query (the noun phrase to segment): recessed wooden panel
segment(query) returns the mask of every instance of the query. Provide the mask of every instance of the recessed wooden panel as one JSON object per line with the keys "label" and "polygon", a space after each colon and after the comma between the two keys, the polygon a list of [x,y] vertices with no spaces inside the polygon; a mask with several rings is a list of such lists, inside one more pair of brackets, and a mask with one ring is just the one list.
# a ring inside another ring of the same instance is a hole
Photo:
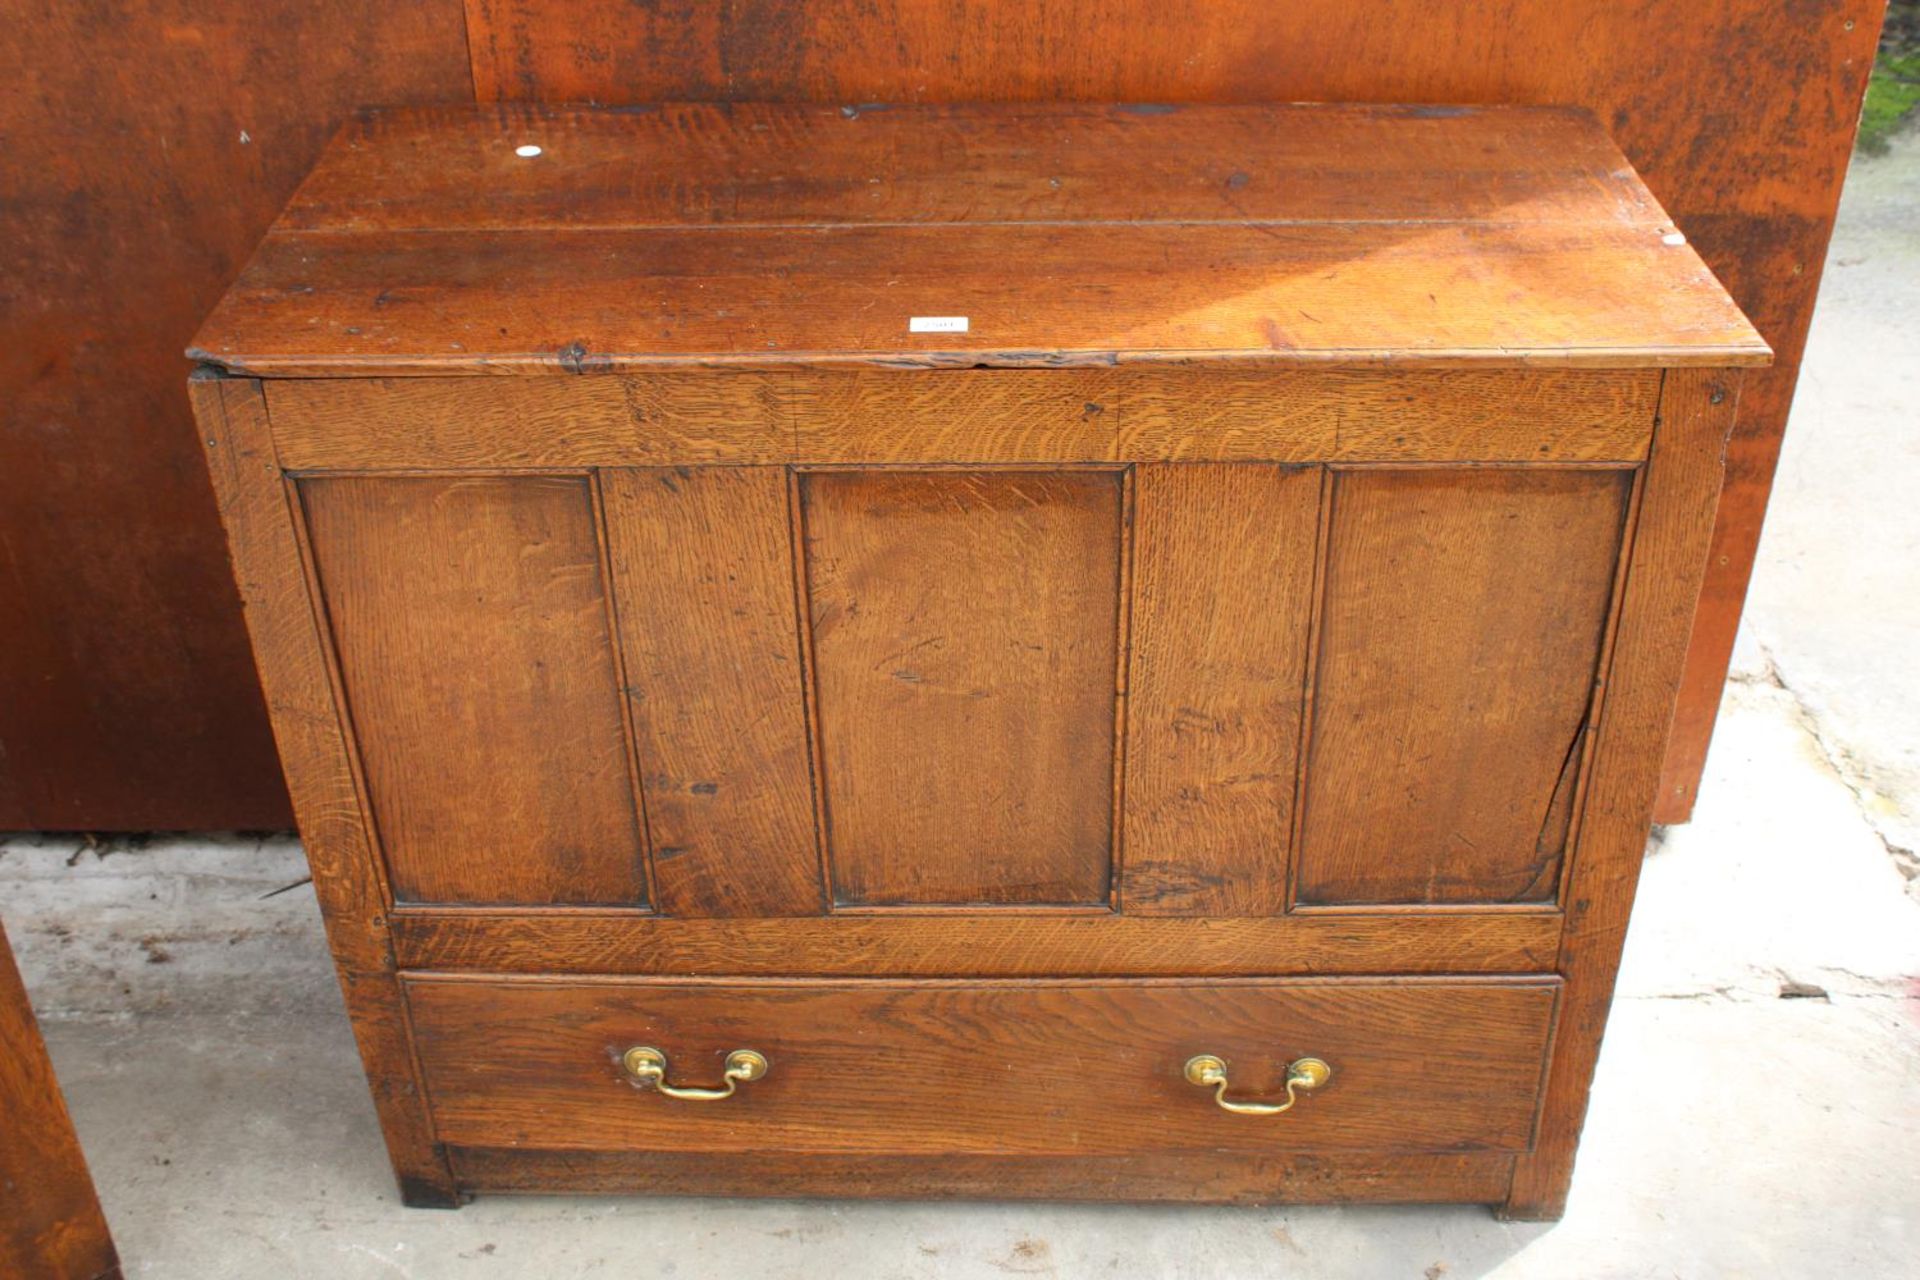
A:
{"label": "recessed wooden panel", "polygon": [[[1537,1095],[1559,985],[1556,980],[1217,980],[1209,982],[544,981],[427,977],[407,981],[413,1026],[441,1140],[453,1145],[628,1150],[970,1154],[1331,1151],[1523,1150],[1531,1144]],[[1273,1099],[1292,1059],[1313,1054],[1332,1066],[1330,1081],[1281,1120],[1230,1114],[1181,1074],[1186,1060],[1203,1052],[1224,1058],[1238,1097]],[[715,1085],[729,1051],[750,1047],[767,1057],[770,1070],[722,1106],[689,1105],[629,1084],[618,1065],[623,1051],[642,1044],[666,1053],[671,1084]]]}
{"label": "recessed wooden panel", "polygon": [[1339,472],[1334,483],[1298,883],[1302,903],[1485,902],[1544,901],[1554,897],[1564,850],[1633,473],[1623,470],[1518,470]]}
{"label": "recessed wooden panel", "polygon": [[1133,914],[1267,915],[1286,907],[1286,857],[1292,813],[1322,473],[1319,469],[1250,465],[1143,466],[1136,474],[1123,904]]}
{"label": "recessed wooden panel", "polygon": [[634,903],[645,900],[643,852],[631,787],[589,483],[585,477],[311,478],[301,484],[311,541],[375,821],[396,898],[412,901]]}
{"label": "recessed wooden panel", "polygon": [[1110,886],[1117,627],[1122,556],[1122,476],[1116,472],[815,473],[803,477],[807,575],[827,831],[836,899],[845,904],[1105,902]]}
{"label": "recessed wooden panel", "polygon": [[602,478],[610,554],[660,910],[685,915],[784,915],[817,913],[823,907],[796,618],[787,477],[783,468],[608,470]]}

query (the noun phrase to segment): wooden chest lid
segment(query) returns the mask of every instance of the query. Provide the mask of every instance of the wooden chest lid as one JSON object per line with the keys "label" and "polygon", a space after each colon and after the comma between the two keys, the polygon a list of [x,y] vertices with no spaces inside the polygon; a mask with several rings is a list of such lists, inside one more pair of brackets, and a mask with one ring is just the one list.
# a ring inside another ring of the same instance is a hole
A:
{"label": "wooden chest lid", "polygon": [[1765,364],[1771,353],[1595,120],[1582,110],[1531,107],[1003,105],[835,107],[739,104],[606,109],[525,106],[366,111],[343,128],[197,337],[189,356],[237,372],[266,376],[576,372],[726,366],[1033,367],[1163,361],[1305,364],[1660,366]]}

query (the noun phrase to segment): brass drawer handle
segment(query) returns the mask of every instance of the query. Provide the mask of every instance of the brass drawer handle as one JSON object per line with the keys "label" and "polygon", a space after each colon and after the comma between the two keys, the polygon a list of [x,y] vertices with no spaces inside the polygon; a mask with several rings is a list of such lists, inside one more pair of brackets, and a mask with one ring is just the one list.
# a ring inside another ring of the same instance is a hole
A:
{"label": "brass drawer handle", "polygon": [[622,1058],[622,1066],[631,1080],[644,1087],[651,1087],[670,1098],[694,1101],[714,1101],[733,1097],[740,1083],[758,1080],[769,1071],[769,1062],[761,1053],[747,1049],[735,1050],[726,1057],[723,1075],[724,1088],[710,1088],[675,1086],[666,1082],[667,1058],[661,1050],[647,1046],[636,1046],[626,1051]]}
{"label": "brass drawer handle", "polygon": [[1297,1101],[1296,1091],[1309,1092],[1324,1086],[1332,1076],[1331,1068],[1324,1060],[1311,1057],[1300,1058],[1289,1064],[1285,1078],[1286,1098],[1285,1102],[1238,1102],[1227,1098],[1228,1081],[1226,1065],[1221,1058],[1211,1055],[1197,1055],[1185,1064],[1184,1072],[1186,1080],[1195,1085],[1214,1088],[1216,1105],[1229,1112],[1248,1115],[1276,1115],[1291,1109]]}

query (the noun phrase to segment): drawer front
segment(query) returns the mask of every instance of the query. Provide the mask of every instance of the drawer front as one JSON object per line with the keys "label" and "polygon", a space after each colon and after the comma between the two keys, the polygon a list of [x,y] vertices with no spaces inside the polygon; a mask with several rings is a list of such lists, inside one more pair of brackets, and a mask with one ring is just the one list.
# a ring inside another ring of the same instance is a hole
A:
{"label": "drawer front", "polygon": [[[659,1151],[1045,1155],[1186,1151],[1516,1151],[1528,1148],[1559,987],[1556,979],[898,982],[484,979],[415,974],[405,986],[439,1141],[458,1147]],[[1234,1114],[1216,1103],[1216,1089],[1187,1080],[1186,1065],[1199,1054],[1224,1061],[1230,1103],[1284,1101],[1289,1064],[1316,1057],[1331,1067],[1330,1077],[1283,1114]],[[666,1056],[665,1082],[676,1089],[720,1087],[730,1053],[747,1048],[764,1056],[769,1068],[722,1100],[677,1099],[629,1077],[622,1058],[642,1045]]]}

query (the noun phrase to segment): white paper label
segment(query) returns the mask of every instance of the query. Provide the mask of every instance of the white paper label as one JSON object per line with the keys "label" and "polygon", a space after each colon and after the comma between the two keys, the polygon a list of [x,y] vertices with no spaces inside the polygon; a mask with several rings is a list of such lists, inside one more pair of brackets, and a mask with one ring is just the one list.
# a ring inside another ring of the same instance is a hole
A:
{"label": "white paper label", "polygon": [[969,321],[967,316],[914,316],[909,319],[909,331],[913,333],[966,333],[969,329]]}

